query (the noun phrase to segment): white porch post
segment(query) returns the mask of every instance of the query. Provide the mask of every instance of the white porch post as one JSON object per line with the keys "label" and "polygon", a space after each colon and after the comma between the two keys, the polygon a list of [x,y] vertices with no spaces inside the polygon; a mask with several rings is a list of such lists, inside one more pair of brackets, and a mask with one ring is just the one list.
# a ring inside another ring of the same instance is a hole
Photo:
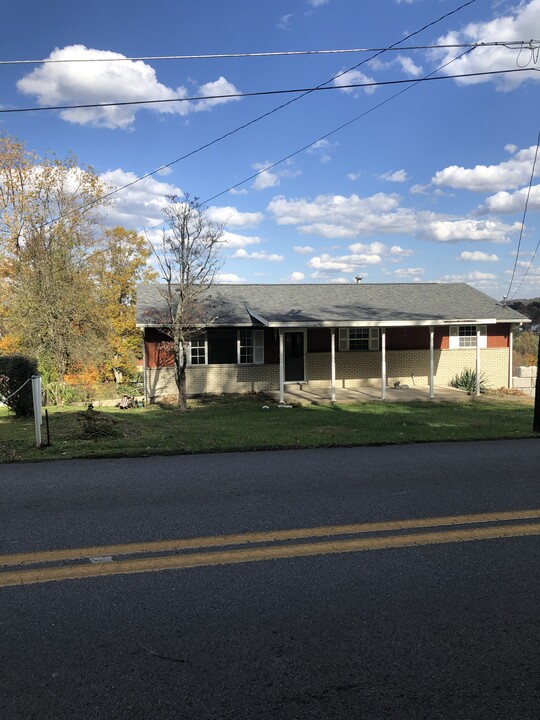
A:
{"label": "white porch post", "polygon": [[284,383],[285,379],[284,374],[284,333],[283,329],[279,329],[279,346],[280,368],[280,398],[279,402],[284,404]]}
{"label": "white porch post", "polygon": [[143,396],[145,407],[148,403],[147,380],[147,358],[146,353],[145,332],[145,328],[143,328],[143,340],[142,344],[143,354]]}
{"label": "white porch post", "polygon": [[434,330],[433,326],[430,326],[429,329],[430,345],[429,360],[429,396],[432,400],[434,397]]}
{"label": "white porch post", "polygon": [[386,329],[384,326],[381,330],[381,400],[385,401],[386,395],[386,377],[387,373],[386,366]]}
{"label": "white porch post", "polygon": [[513,337],[512,326],[510,326],[509,339],[509,366],[508,383],[508,387],[511,389],[513,385]]}
{"label": "white porch post", "polygon": [[480,394],[480,333],[480,326],[477,325],[476,328],[476,395],[479,396]]}
{"label": "white porch post", "polygon": [[331,401],[334,402],[336,401],[336,377],[335,354],[335,328],[331,328]]}

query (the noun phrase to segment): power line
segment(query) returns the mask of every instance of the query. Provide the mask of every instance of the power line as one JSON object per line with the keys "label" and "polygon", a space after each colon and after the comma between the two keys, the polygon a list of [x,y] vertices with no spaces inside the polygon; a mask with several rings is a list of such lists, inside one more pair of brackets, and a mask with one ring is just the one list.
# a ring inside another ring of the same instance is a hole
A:
{"label": "power line", "polygon": [[234,59],[268,57],[359,53],[370,52],[384,52],[398,50],[457,49],[461,48],[502,46],[512,49],[528,48],[535,51],[540,45],[539,41],[532,39],[527,41],[520,40],[504,41],[488,41],[473,43],[461,43],[426,45],[402,46],[398,48],[393,46],[385,47],[337,49],[326,49],[287,51],[276,51],[245,53],[204,54],[188,55],[170,55],[99,58],[59,58],[0,60],[0,65],[51,64],[74,63],[156,61],[214,59]]}
{"label": "power line", "polygon": [[[522,219],[519,237],[515,260],[510,282],[506,297],[509,297],[514,279],[518,261],[521,243],[525,225],[525,221],[533,182],[540,144],[540,132],[539,130],[536,146],[532,169],[527,192],[525,204]],[[526,271],[521,280],[513,296],[515,297],[528,274],[540,246],[540,240],[539,240]]]}
{"label": "power line", "polygon": [[[371,88],[389,85],[412,83],[419,81],[412,78],[407,79],[358,83],[352,83],[332,86],[320,85],[314,87],[285,89],[214,95],[209,95],[164,99],[157,99],[126,101],[118,101],[103,103],[92,103],[71,105],[41,106],[21,108],[1,108],[0,113],[16,113],[49,111],[115,107],[190,102],[212,100],[240,99],[242,98],[301,93],[305,94],[322,91],[342,90],[358,88]],[[424,77],[420,81],[454,79],[530,71],[540,71],[536,68],[523,67],[489,71],[448,75],[437,77]],[[476,49],[476,46],[469,49]]]}
{"label": "power line", "polygon": [[[145,174],[140,177],[109,192],[100,198],[100,202],[162,171],[231,136],[288,106],[314,91],[310,90],[299,95],[251,120],[216,138],[188,153]],[[418,34],[451,16],[468,6],[474,4],[477,0],[466,0],[468,1],[448,12],[392,44],[389,48],[394,48]],[[343,71],[316,87],[322,87],[352,70],[356,69],[387,51],[383,50],[362,61],[354,66]],[[82,208],[83,211],[95,205],[99,201],[95,201]],[[60,217],[50,220],[47,225],[52,224],[60,219]]]}
{"label": "power line", "polygon": [[283,158],[270,165],[221,192],[203,201],[203,204],[212,201],[260,175],[306,150],[316,143],[326,139],[391,101],[419,84],[428,80],[439,79],[431,77],[434,73],[438,72],[471,52],[475,49],[473,48],[467,50],[441,66],[437,68],[431,73],[424,77],[411,82],[408,86],[346,122],[337,127]]}

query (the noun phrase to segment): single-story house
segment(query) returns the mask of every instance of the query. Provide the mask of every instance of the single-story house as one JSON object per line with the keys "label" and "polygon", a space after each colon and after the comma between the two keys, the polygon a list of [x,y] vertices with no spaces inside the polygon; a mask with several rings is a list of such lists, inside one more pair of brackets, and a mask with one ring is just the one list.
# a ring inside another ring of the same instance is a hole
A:
{"label": "single-story house", "polygon": [[[187,394],[278,391],[282,401],[288,384],[306,384],[310,388],[327,391],[329,399],[335,399],[337,388],[353,388],[369,385],[380,388],[380,396],[384,401],[387,388],[398,382],[426,387],[433,398],[436,386],[448,386],[452,377],[466,368],[472,368],[485,375],[488,385],[495,388],[510,386],[512,375],[512,328],[530,321],[525,316],[466,284],[405,283],[375,284],[271,284],[213,285],[205,290],[205,300],[213,309],[213,320],[192,338],[187,361]],[[137,292],[137,326],[143,330],[145,394],[150,399],[176,394],[173,359],[169,339],[164,330],[167,324],[166,285],[138,285]]]}

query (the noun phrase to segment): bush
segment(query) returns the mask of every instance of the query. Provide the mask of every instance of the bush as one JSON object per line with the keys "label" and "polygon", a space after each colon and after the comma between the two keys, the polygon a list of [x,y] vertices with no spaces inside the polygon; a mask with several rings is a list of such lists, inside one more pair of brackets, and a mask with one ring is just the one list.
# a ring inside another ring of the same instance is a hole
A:
{"label": "bush", "polygon": [[[33,376],[37,374],[37,365],[36,361],[21,355],[6,355],[0,357],[0,395],[2,400],[17,417],[28,417],[32,415],[33,411],[32,389],[31,382],[23,384]],[[24,385],[24,386],[18,393],[16,391]]]}
{"label": "bush", "polygon": [[[476,371],[469,368],[466,368],[460,373],[454,376],[450,382],[451,386],[456,388],[466,390],[469,394],[476,392]],[[487,380],[482,372],[480,378],[480,392],[484,395],[487,391]]]}

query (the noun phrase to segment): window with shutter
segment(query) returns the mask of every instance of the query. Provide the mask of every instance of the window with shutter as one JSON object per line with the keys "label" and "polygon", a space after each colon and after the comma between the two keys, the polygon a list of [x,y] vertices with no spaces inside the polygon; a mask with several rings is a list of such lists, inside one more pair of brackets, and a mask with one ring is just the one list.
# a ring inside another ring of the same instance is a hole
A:
{"label": "window with shutter", "polygon": [[355,328],[340,328],[339,333],[339,351],[375,351],[379,350],[379,328],[353,327]]}

